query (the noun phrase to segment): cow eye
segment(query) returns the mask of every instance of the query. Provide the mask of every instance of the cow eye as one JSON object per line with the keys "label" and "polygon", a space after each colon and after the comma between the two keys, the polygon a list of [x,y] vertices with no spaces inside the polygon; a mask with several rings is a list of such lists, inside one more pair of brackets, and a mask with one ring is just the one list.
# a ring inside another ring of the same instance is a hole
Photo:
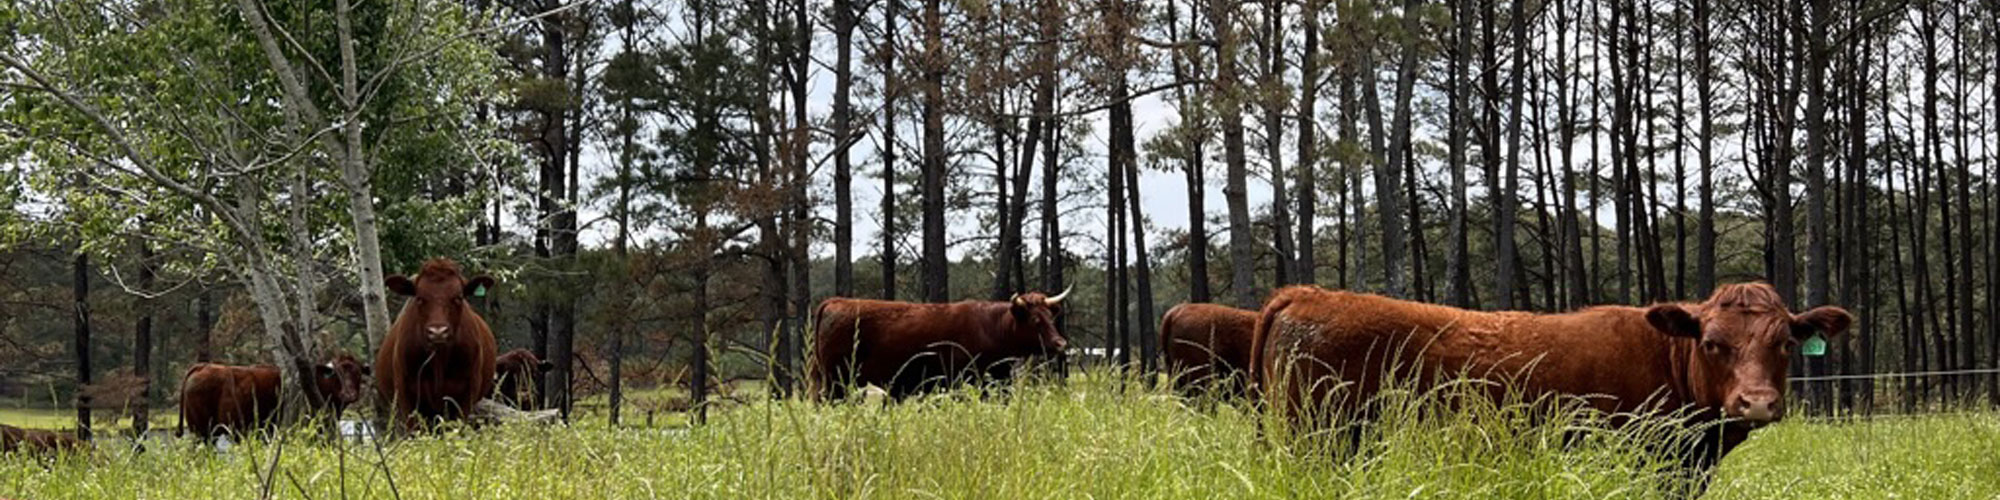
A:
{"label": "cow eye", "polygon": [[1712,355],[1722,355],[1729,352],[1729,346],[1720,342],[1709,340],[1703,340],[1702,347],[1705,353]]}

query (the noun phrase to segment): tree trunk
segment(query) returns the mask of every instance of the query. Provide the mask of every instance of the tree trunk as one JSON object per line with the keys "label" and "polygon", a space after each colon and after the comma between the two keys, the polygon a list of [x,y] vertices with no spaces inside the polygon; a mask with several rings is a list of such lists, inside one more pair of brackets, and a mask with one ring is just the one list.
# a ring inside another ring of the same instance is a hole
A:
{"label": "tree trunk", "polygon": [[1239,46],[1233,25],[1236,7],[1232,0],[1210,0],[1210,19],[1219,43],[1217,53],[1217,75],[1214,85],[1224,139],[1226,170],[1226,183],[1224,191],[1229,213],[1231,285],[1235,306],[1243,308],[1254,308],[1257,302],[1252,274],[1254,241],[1247,198],[1247,172],[1242,114],[1243,102],[1250,97],[1238,89],[1237,54]]}
{"label": "tree trunk", "polygon": [[[811,137],[807,109],[808,87],[812,57],[811,36],[798,36],[791,60],[792,134],[789,207],[791,211],[789,224],[791,243],[788,254],[792,276],[789,296],[791,307],[789,326],[780,336],[778,350],[781,370],[776,380],[783,394],[789,394],[797,385],[798,351],[806,333],[805,329],[812,306],[810,240],[814,224],[811,212],[809,157]],[[802,34],[813,33],[808,18],[810,7],[806,0],[799,0],[793,7],[793,30]],[[835,147],[844,150],[844,142],[836,142]]]}
{"label": "tree trunk", "polygon": [[[1830,303],[1830,254],[1831,236],[1826,211],[1828,196],[1826,165],[1833,131],[1826,125],[1826,70],[1830,53],[1826,41],[1828,25],[1832,23],[1831,0],[1811,0],[1807,22],[1809,28],[1806,43],[1807,56],[1802,63],[1807,65],[1805,81],[1806,103],[1804,125],[1806,135],[1806,185],[1807,225],[1809,229],[1806,304],[1815,306]],[[1805,392],[1816,397],[1808,413],[1827,414],[1831,401],[1829,384],[1817,384]],[[1827,375],[1827,356],[1812,356],[1807,358],[1808,375]]]}
{"label": "tree trunk", "polygon": [[852,0],[833,0],[831,18],[835,40],[836,63],[832,118],[834,157],[834,194],[836,208],[834,234],[834,296],[851,297],[854,289],[852,255],[853,221],[852,208],[852,170],[850,154],[853,133],[851,91],[853,82],[852,57],[852,37],[854,25]]}
{"label": "tree trunk", "polygon": [[1153,373],[1156,369],[1161,350],[1152,319],[1156,317],[1154,313],[1154,293],[1151,278],[1150,259],[1146,244],[1145,218],[1141,209],[1140,191],[1138,185],[1138,169],[1129,163],[1125,169],[1125,186],[1127,190],[1127,202],[1130,210],[1128,221],[1131,228],[1132,244],[1136,267],[1135,274],[1137,317],[1137,338],[1141,355],[1140,367],[1143,373]]}
{"label": "tree trunk", "polygon": [[1514,237],[1516,221],[1515,210],[1515,196],[1519,190],[1520,152],[1523,105],[1524,78],[1527,67],[1526,51],[1530,42],[1527,36],[1527,27],[1532,20],[1526,17],[1523,0],[1512,1],[1510,20],[1514,40],[1513,67],[1510,74],[1510,113],[1508,129],[1508,161],[1500,167],[1504,169],[1500,190],[1495,192],[1498,219],[1496,241],[1498,250],[1495,295],[1501,298],[1498,306],[1502,309],[1514,309],[1517,303],[1513,298],[1520,293],[1517,278],[1518,257]]}
{"label": "tree trunk", "polygon": [[[1399,63],[1396,92],[1394,99],[1393,138],[1385,161],[1377,166],[1375,179],[1379,200],[1377,205],[1383,228],[1383,256],[1389,296],[1400,296],[1407,293],[1405,275],[1400,259],[1406,251],[1405,222],[1416,228],[1416,221],[1398,221],[1398,214],[1403,213],[1402,182],[1399,168],[1412,140],[1412,110],[1411,103],[1418,66],[1418,44],[1405,44]],[[1404,0],[1401,18],[1402,28],[1413,37],[1421,33],[1420,0]],[[1369,89],[1374,87],[1372,76],[1366,82]],[[1372,106],[1376,99],[1364,99]],[[1373,75],[1372,64],[1366,64],[1371,70],[1367,75]]]}
{"label": "tree trunk", "polygon": [[1276,252],[1273,286],[1282,286],[1296,282],[1292,275],[1296,252],[1291,232],[1290,194],[1286,188],[1282,141],[1284,129],[1283,114],[1289,106],[1287,90],[1284,85],[1285,55],[1283,50],[1285,37],[1283,13],[1284,4],[1276,0],[1265,0],[1263,14],[1265,25],[1265,57],[1266,66],[1262,91],[1264,97],[1265,157],[1269,165],[1273,199],[1270,206],[1273,226],[1272,237]]}
{"label": "tree trunk", "polygon": [[1470,87],[1467,67],[1472,48],[1471,29],[1475,23],[1471,9],[1472,2],[1465,0],[1453,0],[1451,7],[1453,49],[1449,51],[1449,76],[1447,93],[1449,102],[1448,166],[1450,181],[1449,220],[1449,233],[1447,245],[1447,299],[1449,304],[1464,308],[1473,308],[1470,261],[1466,164],[1467,136],[1466,128],[1471,126],[1468,105]]}
{"label": "tree trunk", "polygon": [[[1186,139],[1182,145],[1186,150],[1183,159],[1186,189],[1189,201],[1189,225],[1187,238],[1189,302],[1204,303],[1213,301],[1209,280],[1208,238],[1205,207],[1206,180],[1205,173],[1205,147],[1209,134],[1206,115],[1188,112],[1194,107],[1183,88],[1175,88],[1176,109],[1180,112],[1182,127],[1188,130],[1182,137]],[[1183,50],[1176,50],[1171,53],[1175,81],[1188,81],[1191,75],[1190,67],[1198,66],[1198,57],[1191,56],[1184,60]],[[1170,37],[1176,40],[1182,39],[1178,29],[1177,0],[1168,3]],[[1190,31],[1196,30],[1194,24],[1198,9],[1190,8]]]}
{"label": "tree trunk", "polygon": [[92,372],[90,351],[91,343],[90,312],[88,299],[89,291],[89,256],[79,249],[73,264],[73,314],[74,336],[73,343],[76,365],[75,373],[77,393],[75,401],[76,417],[76,436],[79,440],[88,441],[92,439],[91,422],[91,397],[85,389],[91,382]]}
{"label": "tree trunk", "polygon": [[[1568,294],[1564,308],[1582,307],[1590,302],[1584,259],[1580,222],[1581,215],[1576,204],[1578,174],[1572,160],[1576,134],[1575,97],[1569,84],[1576,73],[1568,54],[1571,32],[1567,7],[1559,0],[1556,11],[1556,61],[1563,66],[1554,79],[1557,87],[1560,127],[1559,151],[1562,168],[1562,204],[1565,214],[1560,223],[1563,229],[1560,243],[1566,247],[1564,265],[1566,269]],[[1591,213],[1590,220],[1595,228],[1595,214]]]}
{"label": "tree trunk", "polygon": [[1298,158],[1296,168],[1299,176],[1297,202],[1298,230],[1296,259],[1294,263],[1294,281],[1309,284],[1317,284],[1317,238],[1315,232],[1318,188],[1317,181],[1317,98],[1320,88],[1319,34],[1321,21],[1319,0],[1303,0],[1302,27],[1304,31],[1301,60],[1301,83],[1299,93]]}
{"label": "tree trunk", "polygon": [[[133,374],[141,379],[142,386],[139,392],[139,399],[131,408],[133,435],[138,438],[144,438],[149,425],[149,411],[152,400],[154,374],[152,359],[154,347],[153,337],[154,299],[141,296],[134,299],[139,317],[135,323],[132,365]],[[138,242],[138,275],[136,283],[137,289],[143,293],[152,293],[155,287],[156,264],[151,244],[141,238]],[[142,219],[140,233],[145,234],[150,223]]]}
{"label": "tree trunk", "polygon": [[1716,240],[1714,187],[1713,180],[1714,163],[1713,158],[1714,127],[1713,108],[1713,66],[1709,16],[1712,9],[1708,0],[1693,0],[1696,67],[1695,73],[1697,97],[1700,117],[1698,146],[1699,196],[1697,221],[1696,270],[1695,289],[1697,294],[1707,294],[1716,288]]}
{"label": "tree trunk", "polygon": [[883,300],[897,300],[897,270],[899,234],[897,224],[897,182],[895,176],[898,135],[896,129],[897,108],[900,83],[897,74],[896,58],[898,54],[895,34],[900,33],[897,28],[901,0],[884,0],[884,32],[892,35],[883,37],[881,72],[883,76],[883,110],[881,147],[883,192],[881,214],[882,237],[880,261],[882,285],[881,296]]}
{"label": "tree trunk", "polygon": [[923,15],[924,57],[921,66],[923,77],[921,81],[924,98],[922,109],[924,124],[923,134],[924,154],[922,187],[923,191],[923,272],[924,300],[933,304],[949,301],[949,265],[946,242],[945,199],[946,159],[943,117],[945,103],[942,89],[944,48],[942,43],[943,31],[939,0],[925,0]]}

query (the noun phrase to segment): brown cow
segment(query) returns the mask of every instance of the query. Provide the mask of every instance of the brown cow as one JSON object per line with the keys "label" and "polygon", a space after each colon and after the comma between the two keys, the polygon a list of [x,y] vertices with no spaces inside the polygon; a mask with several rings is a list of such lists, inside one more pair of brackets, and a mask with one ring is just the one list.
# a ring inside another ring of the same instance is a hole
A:
{"label": "brown cow", "polygon": [[[198,362],[185,371],[181,387],[180,414],[183,433],[191,428],[196,435],[205,439],[252,429],[271,429],[275,420],[280,398],[281,375],[279,369],[273,365],[235,366]],[[312,376],[317,397],[308,399],[312,404],[329,405],[335,416],[359,399],[364,375],[369,369],[350,354],[340,353],[325,363],[314,366]]]}
{"label": "brown cow", "polygon": [[22,452],[49,455],[56,455],[68,453],[78,453],[87,449],[88,445],[69,434],[42,430],[26,429],[0,424],[0,453]]}
{"label": "brown cow", "polygon": [[493,398],[522,410],[532,410],[536,403],[532,387],[540,376],[553,369],[554,365],[551,361],[540,360],[531,350],[517,348],[500,355],[496,360],[496,373],[498,377]]}
{"label": "brown cow", "polygon": [[815,355],[811,370],[814,395],[824,401],[844,398],[848,389],[874,383],[897,399],[966,380],[989,377],[1000,382],[1010,378],[1014,362],[1024,357],[1062,352],[1068,343],[1055,326],[1055,315],[1068,292],[1051,297],[1032,292],[1014,296],[1010,302],[968,301],[946,304],[925,304],[842,298],[828,298],[816,308]]}
{"label": "brown cow", "polygon": [[1165,371],[1172,378],[1174,387],[1184,394],[1191,396],[1199,395],[1212,388],[1220,390],[1219,396],[1230,397],[1243,394],[1247,385],[1252,335],[1258,312],[1220,305],[1201,303],[1179,304],[1167,311],[1162,320],[1160,332],[1160,344],[1163,348]]}
{"label": "brown cow", "polygon": [[393,418],[406,430],[417,427],[419,416],[426,421],[438,419],[462,419],[493,390],[497,345],[486,322],[476,313],[465,298],[492,288],[495,280],[483,275],[466,280],[455,262],[442,258],[427,261],[414,279],[396,274],[384,279],[388,289],[409,298],[379,349],[374,366],[379,396],[393,404]]}
{"label": "brown cow", "polygon": [[[1702,303],[1661,303],[1649,307],[1597,306],[1565,314],[1475,311],[1309,287],[1293,287],[1279,291],[1262,310],[1253,342],[1253,371],[1273,409],[1290,412],[1296,422],[1306,421],[1297,407],[1301,401],[1323,401],[1342,409],[1354,409],[1380,390],[1386,366],[1398,367],[1393,376],[1422,388],[1436,387],[1439,372],[1505,379],[1494,391],[1518,391],[1530,397],[1543,394],[1588,395],[1591,406],[1606,412],[1644,411],[1649,403],[1694,410],[1699,423],[1728,418],[1720,433],[1711,432],[1681,459],[1693,469],[1704,470],[1747,437],[1748,431],[1782,419],[1789,354],[1798,343],[1814,334],[1838,335],[1853,321],[1844,309],[1828,306],[1793,315],[1770,285],[1756,283],[1723,285]],[[1336,392],[1327,377],[1354,384]]]}

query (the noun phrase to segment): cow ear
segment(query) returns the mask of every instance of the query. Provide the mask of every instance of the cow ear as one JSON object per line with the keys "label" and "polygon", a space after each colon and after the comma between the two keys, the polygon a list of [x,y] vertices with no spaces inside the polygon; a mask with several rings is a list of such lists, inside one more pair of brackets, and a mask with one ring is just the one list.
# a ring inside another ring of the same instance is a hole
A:
{"label": "cow ear", "polygon": [[489,276],[482,275],[472,278],[466,282],[462,291],[462,295],[466,297],[484,297],[494,286],[495,280]]}
{"label": "cow ear", "polygon": [[1677,304],[1658,304],[1647,309],[1645,316],[1649,324],[1659,331],[1670,336],[1690,338],[1699,338],[1702,334],[1700,321],[1685,308]]}
{"label": "cow ear", "polygon": [[386,287],[391,291],[404,296],[414,296],[416,291],[414,282],[404,275],[397,274],[388,276],[385,280]]}
{"label": "cow ear", "polygon": [[1831,337],[1839,335],[1851,325],[1854,319],[1852,315],[1844,309],[1833,306],[1822,306],[1793,316],[1793,333],[1795,337],[1806,338],[1818,333]]}

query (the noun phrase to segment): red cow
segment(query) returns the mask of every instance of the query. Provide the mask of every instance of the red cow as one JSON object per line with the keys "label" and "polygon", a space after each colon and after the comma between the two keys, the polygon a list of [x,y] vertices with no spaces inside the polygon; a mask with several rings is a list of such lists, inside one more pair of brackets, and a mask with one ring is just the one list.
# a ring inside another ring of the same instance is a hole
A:
{"label": "red cow", "polygon": [[18,452],[22,452],[49,455],[57,455],[67,453],[79,453],[87,449],[88,445],[69,434],[42,430],[26,429],[0,424],[0,454]]}
{"label": "red cow", "polygon": [[[180,417],[184,432],[191,428],[196,435],[205,439],[252,429],[271,429],[278,410],[281,379],[279,368],[270,365],[240,366],[199,363],[188,368],[183,377],[180,400]],[[313,368],[313,389],[317,392],[316,403],[329,405],[336,415],[358,399],[367,368],[350,355],[342,353]]]}
{"label": "red cow", "polygon": [[1224,397],[1243,394],[1247,385],[1252,336],[1258,313],[1221,305],[1201,303],[1188,303],[1175,306],[1163,316],[1160,333],[1166,373],[1173,378],[1174,387],[1186,395],[1198,395],[1211,388],[1219,389]]}
{"label": "red cow", "polygon": [[523,410],[532,410],[536,405],[534,385],[540,376],[552,370],[554,366],[553,362],[541,360],[530,350],[517,348],[500,355],[496,360],[496,371],[498,378],[494,395],[497,400]]}
{"label": "red cow", "polygon": [[455,262],[441,258],[427,261],[414,279],[399,274],[386,277],[387,289],[409,298],[379,349],[374,366],[378,394],[392,405],[394,420],[406,430],[417,427],[419,419],[462,419],[493,390],[497,344],[486,322],[472,308],[465,297],[479,295],[493,287],[493,278],[481,276],[466,280]]}
{"label": "red cow", "polygon": [[1062,352],[1068,343],[1055,326],[1055,315],[1068,291],[1051,297],[1038,293],[1017,294],[1010,302],[969,301],[946,304],[923,304],[844,298],[828,298],[816,309],[815,354],[811,370],[813,394],[823,400],[844,398],[848,389],[874,383],[896,398],[970,379],[988,377],[1003,381],[1010,378],[1014,361],[1024,357]]}
{"label": "red cow", "polygon": [[[1273,410],[1290,413],[1295,423],[1310,424],[1303,402],[1318,401],[1350,410],[1375,395],[1387,376],[1428,389],[1457,374],[1496,379],[1495,395],[1517,390],[1530,398],[1543,394],[1590,395],[1589,404],[1605,412],[1642,412],[1648,403],[1664,403],[1666,409],[1692,407],[1700,421],[1728,420],[1717,432],[1711,432],[1681,459],[1688,465],[1702,471],[1745,439],[1751,430],[1782,419],[1789,355],[1800,342],[1816,334],[1839,335],[1853,320],[1843,308],[1827,306],[1792,315],[1772,287],[1760,283],[1723,285],[1702,303],[1662,303],[1647,307],[1601,306],[1564,314],[1472,311],[1363,294],[1302,287],[1281,289],[1263,309],[1253,339],[1253,372]],[[1339,390],[1327,378],[1353,384]]]}

